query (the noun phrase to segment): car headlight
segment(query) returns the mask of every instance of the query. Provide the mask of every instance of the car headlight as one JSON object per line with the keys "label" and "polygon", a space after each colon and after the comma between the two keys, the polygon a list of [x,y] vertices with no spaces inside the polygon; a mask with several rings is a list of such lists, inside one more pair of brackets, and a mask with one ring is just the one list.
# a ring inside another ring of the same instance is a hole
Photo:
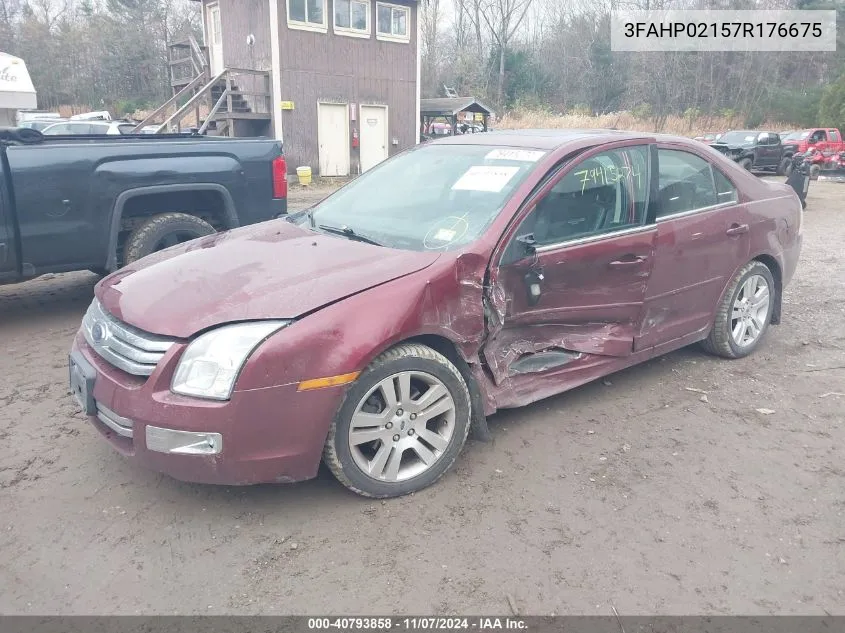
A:
{"label": "car headlight", "polygon": [[269,336],[288,325],[291,321],[282,321],[276,320],[231,324],[214,329],[202,335],[190,343],[182,356],[172,379],[171,391],[178,394],[217,400],[229,400],[237,378],[244,364],[252,352]]}

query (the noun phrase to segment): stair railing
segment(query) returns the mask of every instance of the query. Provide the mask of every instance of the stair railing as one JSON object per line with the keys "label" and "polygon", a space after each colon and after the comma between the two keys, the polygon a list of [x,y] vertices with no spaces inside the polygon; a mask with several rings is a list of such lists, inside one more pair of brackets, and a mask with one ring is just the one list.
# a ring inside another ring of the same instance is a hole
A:
{"label": "stair railing", "polygon": [[134,133],[139,133],[146,126],[156,119],[186,96],[194,91],[199,86],[207,82],[208,78],[207,73],[207,69],[191,81],[188,85],[150,114],[131,131]]}
{"label": "stair railing", "polygon": [[[200,135],[205,134],[209,126],[224,103],[227,103],[231,101],[231,91],[227,80],[227,86],[215,104],[210,111],[198,132]],[[228,109],[232,109],[230,105]]]}
{"label": "stair railing", "polygon": [[211,91],[216,84],[227,75],[228,71],[224,69],[214,77],[201,88],[180,108],[172,115],[165,120],[154,132],[157,134],[169,129],[175,122],[176,131],[181,132],[181,122],[189,111],[198,105],[202,99],[210,95]]}

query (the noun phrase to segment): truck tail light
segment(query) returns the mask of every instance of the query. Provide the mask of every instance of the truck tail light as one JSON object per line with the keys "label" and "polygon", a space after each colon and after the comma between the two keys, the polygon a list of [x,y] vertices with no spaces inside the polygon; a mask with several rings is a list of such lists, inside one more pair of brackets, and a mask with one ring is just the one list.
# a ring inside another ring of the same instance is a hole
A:
{"label": "truck tail light", "polygon": [[274,199],[282,199],[287,198],[288,193],[287,172],[286,159],[282,156],[277,156],[272,162],[273,195]]}

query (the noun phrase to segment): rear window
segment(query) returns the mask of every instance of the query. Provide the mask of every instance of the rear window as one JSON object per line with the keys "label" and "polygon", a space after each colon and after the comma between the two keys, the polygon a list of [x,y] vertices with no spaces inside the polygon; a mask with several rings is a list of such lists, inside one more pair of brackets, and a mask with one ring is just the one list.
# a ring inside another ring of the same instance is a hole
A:
{"label": "rear window", "polygon": [[810,133],[809,131],[801,131],[797,132],[794,132],[784,137],[783,141],[792,140],[800,140],[804,139],[808,137]]}

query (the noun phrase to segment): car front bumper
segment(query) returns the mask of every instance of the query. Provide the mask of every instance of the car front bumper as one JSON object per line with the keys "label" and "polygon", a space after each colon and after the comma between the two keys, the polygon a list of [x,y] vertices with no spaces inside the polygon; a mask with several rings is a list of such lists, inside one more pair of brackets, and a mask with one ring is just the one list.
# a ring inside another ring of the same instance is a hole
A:
{"label": "car front bumper", "polygon": [[[233,485],[302,481],[316,476],[329,426],[342,401],[344,387],[330,387],[309,391],[297,391],[297,384],[235,392],[227,402],[208,401],[174,394],[169,390],[170,372],[160,366],[148,380],[132,376],[112,366],[89,347],[80,333],[74,341],[69,359],[71,388],[95,428],[121,454],[145,467],[187,482]],[[171,368],[180,349],[170,351],[160,364]]]}

